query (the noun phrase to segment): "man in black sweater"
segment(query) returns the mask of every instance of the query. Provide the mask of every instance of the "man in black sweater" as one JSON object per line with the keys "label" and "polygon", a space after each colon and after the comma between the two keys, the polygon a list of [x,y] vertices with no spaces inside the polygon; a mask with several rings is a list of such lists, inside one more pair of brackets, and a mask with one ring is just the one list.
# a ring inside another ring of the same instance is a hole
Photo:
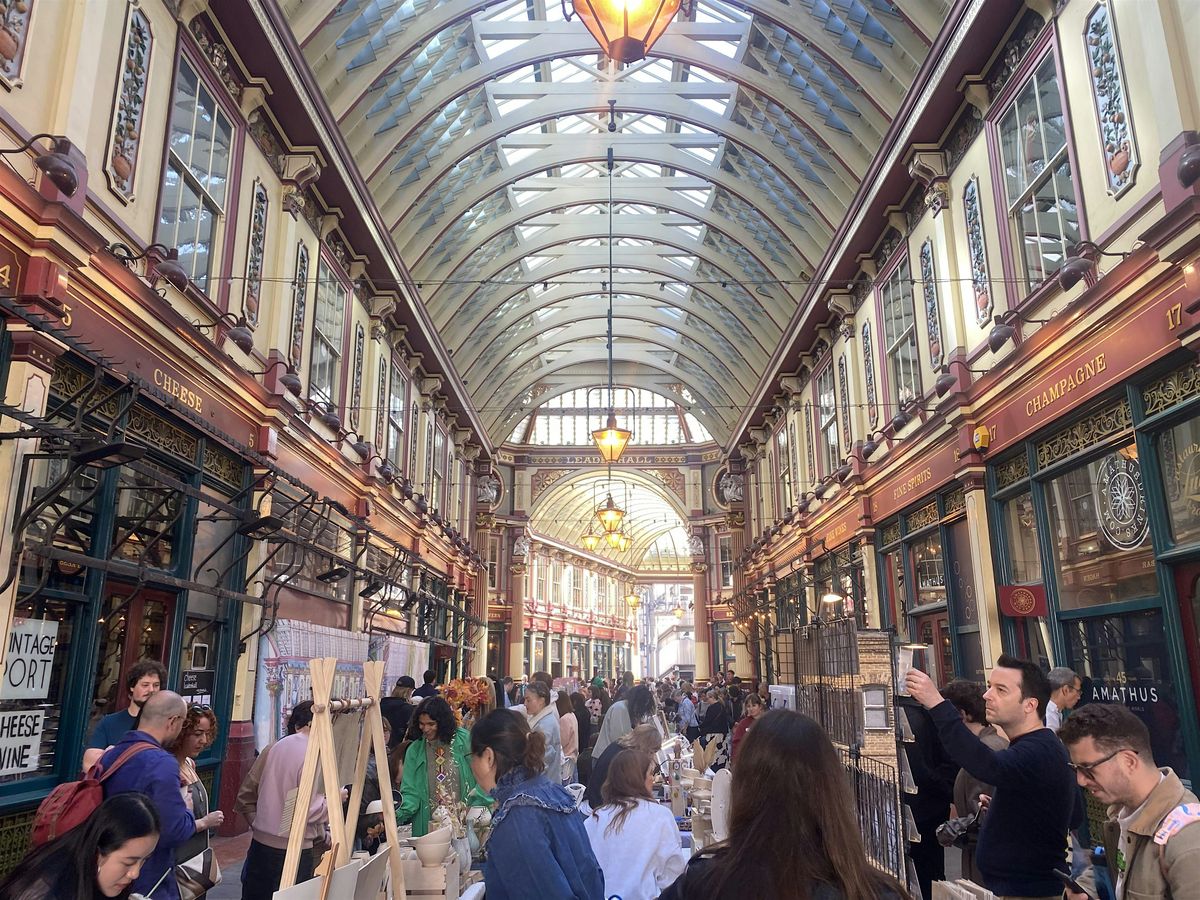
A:
{"label": "man in black sweater", "polygon": [[1046,675],[1033,663],[1005,655],[999,658],[984,696],[988,721],[1002,729],[1011,742],[1007,749],[996,751],[988,747],[966,727],[954,705],[943,698],[929,676],[912,669],[904,677],[908,692],[930,712],[942,743],[950,757],[975,778],[997,786],[984,814],[975,860],[985,886],[998,897],[1060,898],[1064,887],[1053,871],[1068,871],[1065,860],[1067,832],[1081,815],[1067,751],[1054,733],[1043,724],[1051,690]]}

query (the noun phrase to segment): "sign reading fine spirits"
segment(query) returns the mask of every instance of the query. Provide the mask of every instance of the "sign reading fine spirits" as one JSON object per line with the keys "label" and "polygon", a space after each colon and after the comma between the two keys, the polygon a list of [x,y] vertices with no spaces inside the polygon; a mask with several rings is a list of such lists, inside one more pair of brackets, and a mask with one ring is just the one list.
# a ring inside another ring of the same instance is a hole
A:
{"label": "sign reading fine spirits", "polygon": [[50,678],[57,642],[57,633],[59,625],[55,620],[15,619],[9,632],[3,679],[0,689],[0,700],[29,699],[45,699],[49,694]]}
{"label": "sign reading fine spirits", "polygon": [[1048,615],[1048,608],[1044,586],[1039,584],[1017,586],[1007,585],[999,585],[999,599],[1001,612],[1005,615],[1012,617],[1035,617]]}
{"label": "sign reading fine spirits", "polygon": [[0,776],[15,774],[37,770],[38,766],[44,716],[43,710],[0,713]]}

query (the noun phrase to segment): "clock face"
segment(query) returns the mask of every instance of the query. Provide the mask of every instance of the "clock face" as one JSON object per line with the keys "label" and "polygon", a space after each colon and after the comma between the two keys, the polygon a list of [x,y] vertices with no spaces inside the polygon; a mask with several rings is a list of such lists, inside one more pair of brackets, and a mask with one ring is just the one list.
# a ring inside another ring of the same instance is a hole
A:
{"label": "clock face", "polygon": [[1148,520],[1145,495],[1142,485],[1139,462],[1135,459],[1126,459],[1117,453],[1104,459],[1100,464],[1096,486],[1097,512],[1101,529],[1110,543],[1121,549],[1133,549],[1144,542],[1148,530]]}

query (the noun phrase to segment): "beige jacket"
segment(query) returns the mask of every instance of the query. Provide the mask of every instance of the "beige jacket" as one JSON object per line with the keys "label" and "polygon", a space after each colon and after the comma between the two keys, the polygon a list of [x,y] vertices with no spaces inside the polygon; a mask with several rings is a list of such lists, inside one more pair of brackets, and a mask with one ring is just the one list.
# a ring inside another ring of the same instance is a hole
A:
{"label": "beige jacket", "polygon": [[[1200,822],[1190,823],[1174,833],[1162,845],[1155,843],[1155,835],[1164,819],[1177,807],[1186,803],[1197,804],[1197,797],[1185,788],[1170,768],[1161,769],[1165,777],[1149,796],[1144,808],[1128,830],[1133,842],[1126,860],[1126,877],[1118,900],[1200,900]],[[1108,817],[1104,827],[1104,842],[1111,883],[1116,886],[1120,831],[1117,819],[1119,808],[1114,806],[1108,809]],[[1078,881],[1095,896],[1094,874],[1090,868]]]}

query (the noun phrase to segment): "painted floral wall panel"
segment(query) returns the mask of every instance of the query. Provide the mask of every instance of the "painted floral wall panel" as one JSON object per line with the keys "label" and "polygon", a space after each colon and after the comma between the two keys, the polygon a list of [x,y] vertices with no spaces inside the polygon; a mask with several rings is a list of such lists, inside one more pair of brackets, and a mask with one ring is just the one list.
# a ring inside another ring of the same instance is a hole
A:
{"label": "painted floral wall panel", "polygon": [[389,406],[388,385],[388,363],[386,359],[381,359],[378,378],[378,385],[375,435],[377,452],[387,455],[387,448],[385,442],[386,436],[385,429]]}
{"label": "painted floral wall panel", "polygon": [[136,169],[139,152],[153,37],[148,19],[141,10],[131,8],[126,30],[125,47],[118,79],[116,104],[112,120],[106,173],[111,189],[126,203],[133,199]]}
{"label": "painted floral wall panel", "polygon": [[1090,76],[1109,193],[1119,196],[1132,186],[1139,159],[1128,104],[1115,21],[1107,2],[1100,2],[1089,14],[1085,28],[1085,43],[1090,62]]}
{"label": "painted floral wall panel", "polygon": [[309,266],[309,254],[305,244],[301,241],[297,247],[297,254],[294,279],[291,342],[289,358],[293,366],[298,369],[301,365],[305,330],[306,307]]}
{"label": "painted floral wall panel", "polygon": [[843,447],[848,450],[852,443],[852,435],[848,379],[848,368],[846,356],[842,354],[838,361],[838,379],[841,398],[841,411],[843,438]]}
{"label": "painted floral wall panel", "polygon": [[975,308],[977,322],[982,325],[991,318],[993,303],[987,264],[985,239],[982,222],[978,178],[973,176],[964,189],[963,202]]}
{"label": "painted floral wall panel", "polygon": [[261,301],[262,275],[265,251],[265,241],[269,200],[265,186],[256,178],[253,191],[248,249],[245,292],[243,304],[243,313],[249,324],[253,326],[258,324]]}
{"label": "painted floral wall panel", "polygon": [[18,86],[25,53],[34,0],[0,0],[0,79],[9,87]]}
{"label": "painted floral wall panel", "polygon": [[937,285],[935,277],[932,242],[927,239],[923,244],[920,251],[920,265],[926,316],[931,368],[935,371],[940,369],[943,359],[943,353]]}
{"label": "painted floral wall panel", "polygon": [[878,406],[873,357],[872,334],[869,323],[864,323],[861,332],[861,339],[864,367],[864,384],[867,416],[869,425],[873,429],[878,423]]}
{"label": "painted floral wall panel", "polygon": [[352,382],[349,415],[352,426],[357,429],[361,420],[362,395],[364,372],[365,342],[365,329],[360,322],[356,327],[353,363]]}

